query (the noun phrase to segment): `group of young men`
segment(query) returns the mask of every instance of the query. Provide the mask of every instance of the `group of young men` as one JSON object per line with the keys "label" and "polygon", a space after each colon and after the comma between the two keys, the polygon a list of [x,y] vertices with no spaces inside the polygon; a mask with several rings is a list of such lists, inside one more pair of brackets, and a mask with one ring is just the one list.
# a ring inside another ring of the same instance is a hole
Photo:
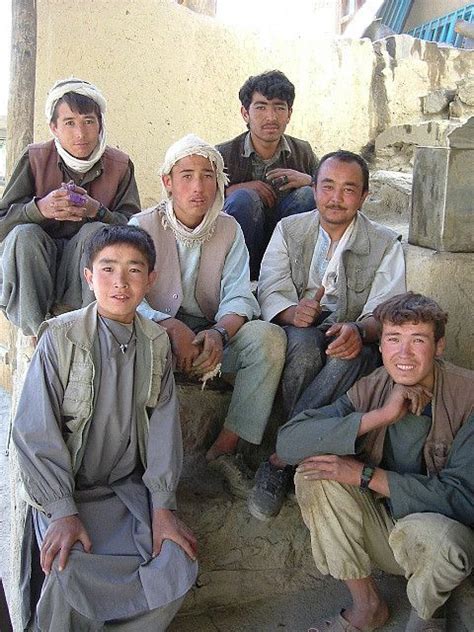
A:
{"label": "group of young men", "polygon": [[[56,83],[47,97],[46,116],[54,139],[26,148],[0,201],[1,276],[0,305],[9,320],[37,341],[12,429],[29,509],[23,549],[26,586],[30,577],[36,540],[43,573],[41,595],[32,616],[38,631],[165,630],[197,576],[196,538],[176,516],[176,491],[183,457],[173,370],[206,381],[221,371],[235,374],[233,394],[222,430],[205,455],[209,466],[223,474],[231,492],[246,499],[253,517],[266,521],[278,514],[295,473],[296,496],[310,533],[314,559],[320,571],[346,582],[354,603],[320,629],[335,632],[377,629],[389,618],[388,610],[371,576],[371,564],[408,577],[407,593],[413,608],[406,631],[446,631],[443,606],[453,589],[470,573],[474,559],[473,372],[442,362],[447,314],[431,299],[406,291],[404,257],[398,234],[368,219],[360,210],[368,193],[369,171],[363,157],[343,149],[316,159],[309,143],[284,134],[293,109],[294,87],[282,72],[272,71],[248,79],[240,90],[241,112],[249,131],[216,147],[191,134],[175,142],[166,153],[161,170],[164,201],[141,212],[132,161],[124,153],[106,145],[105,99],[93,84],[73,78]],[[279,385],[288,421],[279,431],[276,449],[251,478],[239,450],[239,441],[260,444]],[[257,280],[257,298],[251,290],[251,280]]]}

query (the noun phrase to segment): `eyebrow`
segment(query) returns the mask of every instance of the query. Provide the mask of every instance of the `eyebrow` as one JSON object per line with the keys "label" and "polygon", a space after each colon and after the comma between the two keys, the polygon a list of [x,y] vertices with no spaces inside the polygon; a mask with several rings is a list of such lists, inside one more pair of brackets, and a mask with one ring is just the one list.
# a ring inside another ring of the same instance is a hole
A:
{"label": "eyebrow", "polygon": [[[199,170],[197,169],[183,168],[179,168],[179,173],[193,173]],[[204,171],[204,172],[214,174],[214,170],[211,168],[206,168],[201,170]]]}
{"label": "eyebrow", "polygon": [[[123,262],[116,259],[104,258],[100,258],[99,260],[98,258],[98,263],[102,264],[121,263]],[[145,262],[141,260],[135,260],[134,259],[126,261],[126,264],[131,265],[129,264],[138,265],[145,265]]]}
{"label": "eyebrow", "polygon": [[[341,183],[345,186],[349,185],[354,187],[361,186],[361,183],[351,182],[352,181],[348,181]],[[318,183],[334,183],[335,181],[334,179],[330,178],[326,177],[328,178],[324,178],[318,181]]]}
{"label": "eyebrow", "polygon": [[[383,336],[392,335],[398,335],[402,333],[402,331],[400,330],[389,330],[387,331],[383,331],[382,334]],[[431,335],[420,332],[415,332],[411,334],[410,335],[410,336],[415,337],[421,337],[429,339]]]}

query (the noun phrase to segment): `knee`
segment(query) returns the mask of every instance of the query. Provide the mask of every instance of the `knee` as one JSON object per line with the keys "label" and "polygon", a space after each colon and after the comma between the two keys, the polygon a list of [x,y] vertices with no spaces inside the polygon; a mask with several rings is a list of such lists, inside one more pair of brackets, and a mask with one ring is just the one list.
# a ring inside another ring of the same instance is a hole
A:
{"label": "knee", "polygon": [[464,525],[443,515],[434,513],[421,513],[410,515],[398,520],[390,535],[389,542],[394,551],[397,560],[403,567],[411,560],[417,560],[417,564],[426,565],[436,559],[454,567],[468,574],[471,572],[474,562],[474,546],[471,530]]}
{"label": "knee", "polygon": [[244,325],[248,351],[250,356],[255,358],[259,362],[264,363],[273,369],[277,369],[281,371],[285,360],[287,340],[284,331],[277,325],[259,320],[254,320]]}
{"label": "knee", "polygon": [[311,210],[315,208],[315,201],[314,194],[313,190],[311,186],[304,186],[294,190],[294,197],[295,203],[301,205],[303,210]]}
{"label": "knee", "polygon": [[224,205],[224,211],[237,219],[241,218],[252,219],[255,221],[263,217],[263,207],[259,196],[253,189],[238,189],[229,195],[226,199]]}
{"label": "knee", "polygon": [[13,228],[9,233],[5,239],[5,244],[15,244],[16,248],[26,247],[28,250],[32,250],[32,244],[35,244],[50,238],[40,225],[36,224],[22,224]]}
{"label": "knee", "polygon": [[287,343],[287,363],[291,363],[295,361],[303,368],[315,366],[320,366],[324,360],[324,349],[318,337],[318,331],[314,328],[304,328],[286,327]]}
{"label": "knee", "polygon": [[91,222],[83,225],[80,229],[76,235],[76,240],[78,244],[84,245],[90,237],[104,227],[107,224],[100,222]]}

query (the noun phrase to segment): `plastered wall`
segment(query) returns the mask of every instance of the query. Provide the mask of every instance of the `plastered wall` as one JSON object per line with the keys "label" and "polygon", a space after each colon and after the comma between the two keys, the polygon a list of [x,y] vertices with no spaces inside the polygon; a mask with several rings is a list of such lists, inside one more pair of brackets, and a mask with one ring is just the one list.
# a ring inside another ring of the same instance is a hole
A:
{"label": "plastered wall", "polygon": [[320,39],[307,36],[272,39],[253,30],[230,28],[209,17],[196,14],[168,0],[93,0],[38,0],[38,44],[35,137],[38,141],[50,137],[43,113],[46,92],[56,79],[75,74],[96,83],[108,98],[109,108],[107,119],[109,142],[129,152],[135,163],[143,207],[152,204],[161,194],[156,170],[168,145],[191,130],[213,143],[228,139],[245,129],[239,113],[238,89],[248,76],[272,68],[282,69],[296,85],[297,95],[289,133],[310,140],[318,154],[340,147],[358,150],[389,125],[420,120],[420,96],[437,87],[449,87],[467,73],[474,73],[474,56],[468,51],[440,49],[405,36],[398,36],[375,48],[369,40]]}

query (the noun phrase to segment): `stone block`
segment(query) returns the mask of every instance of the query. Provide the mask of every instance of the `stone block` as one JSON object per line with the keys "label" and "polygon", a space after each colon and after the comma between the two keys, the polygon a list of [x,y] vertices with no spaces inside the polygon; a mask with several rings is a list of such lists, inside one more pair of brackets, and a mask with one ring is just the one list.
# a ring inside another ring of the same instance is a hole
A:
{"label": "stone block", "polygon": [[474,294],[474,253],[460,253],[438,252],[434,250],[407,244],[404,246],[407,274],[407,289],[433,297],[445,309],[449,312],[449,318],[447,326],[447,345],[445,353],[446,359],[467,368],[474,369],[474,320],[472,316],[472,298]]}
{"label": "stone block", "polygon": [[439,89],[432,92],[421,98],[422,106],[422,110],[424,114],[439,114],[447,110],[449,104],[453,99],[455,94],[454,90]]}
{"label": "stone block", "polygon": [[449,147],[418,147],[416,154],[413,179],[412,209],[409,236],[409,243],[441,251],[458,252],[474,252],[474,224],[473,220],[474,206],[472,183],[472,175],[474,171],[474,150]]}

